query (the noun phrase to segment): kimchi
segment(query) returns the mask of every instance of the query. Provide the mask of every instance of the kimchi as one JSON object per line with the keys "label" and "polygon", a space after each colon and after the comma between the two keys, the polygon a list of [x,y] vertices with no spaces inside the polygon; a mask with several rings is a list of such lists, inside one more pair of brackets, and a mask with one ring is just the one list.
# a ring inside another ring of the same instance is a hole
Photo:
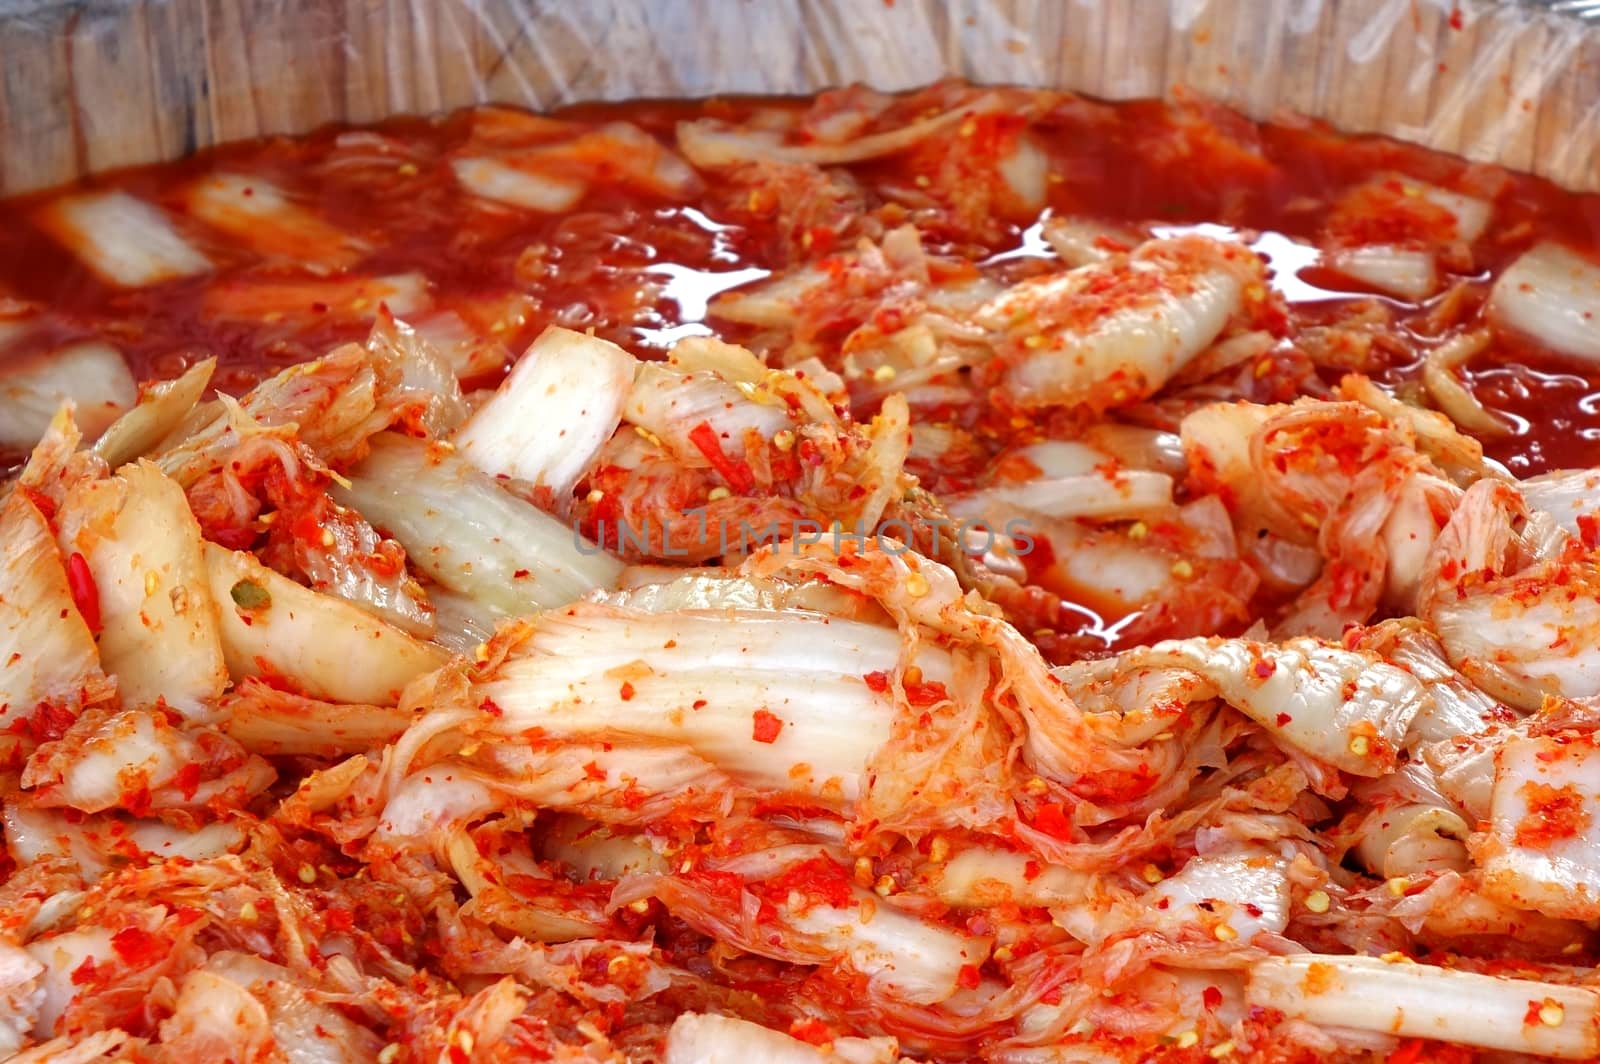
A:
{"label": "kimchi", "polygon": [[0,765],[0,1059],[20,1062],[795,1061],[1385,1061],[1600,1058],[1600,271],[1596,202],[1511,173],[1306,123],[1257,124],[1193,98],[1109,105],[1068,95],[947,83],[898,97],[853,87],[812,98],[591,105],[547,117],[497,107],[238,145],[0,203]]}

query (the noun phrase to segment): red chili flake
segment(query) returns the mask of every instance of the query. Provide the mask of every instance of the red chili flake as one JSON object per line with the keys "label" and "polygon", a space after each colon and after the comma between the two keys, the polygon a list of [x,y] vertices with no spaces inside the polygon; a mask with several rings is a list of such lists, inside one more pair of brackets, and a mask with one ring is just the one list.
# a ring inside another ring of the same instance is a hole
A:
{"label": "red chili flake", "polygon": [[730,489],[739,494],[747,494],[754,489],[754,477],[746,462],[732,460],[724,453],[715,431],[708,422],[703,421],[692,429],[687,436],[722,478]]}
{"label": "red chili flake", "polygon": [[961,967],[958,974],[958,985],[967,989],[976,989],[980,984],[981,977],[979,967],[970,963]]}
{"label": "red chili flake", "polygon": [[1055,1005],[1060,1004],[1062,997],[1062,989],[1058,986],[1054,986],[1049,989],[1040,995],[1040,1001],[1049,1005]]}
{"label": "red chili flake", "polygon": [[69,977],[74,985],[81,986],[93,981],[96,976],[96,965],[93,957],[86,957],[83,962],[74,969]]}
{"label": "red chili flake", "polygon": [[361,556],[361,561],[369,570],[379,577],[387,579],[398,575],[404,571],[404,555],[395,556],[397,552],[393,550],[383,551],[396,545],[384,544],[379,551]]}
{"label": "red chili flake", "polygon": [[54,500],[46,494],[36,489],[26,486],[20,486],[17,490],[23,493],[35,506],[48,524],[54,527],[54,520],[57,508]]}
{"label": "red chili flake", "polygon": [[1529,781],[1520,788],[1520,793],[1528,804],[1528,812],[1517,825],[1513,841],[1519,846],[1534,848],[1544,848],[1556,841],[1576,836],[1588,826],[1591,818],[1582,795],[1575,786],[1568,784],[1560,787]]}
{"label": "red chili flake", "polygon": [[842,908],[851,904],[854,894],[851,879],[846,870],[836,862],[826,857],[814,857],[790,866],[781,873],[761,885],[760,891],[769,898],[786,898],[792,894],[798,894],[811,902]]}
{"label": "red chili flake", "polygon": [[516,569],[513,574],[513,579],[522,579],[528,577],[530,574],[530,570],[526,569]]}
{"label": "red chili flake", "polygon": [[141,777],[137,784],[124,786],[119,795],[122,806],[135,816],[143,816],[149,812],[152,804],[152,797],[147,778]]}
{"label": "red chili flake", "polygon": [[1265,679],[1271,677],[1275,672],[1277,667],[1276,662],[1269,659],[1259,659],[1255,662],[1253,670],[1255,675],[1259,678]]}
{"label": "red chili flake", "polygon": [[451,1064],[470,1064],[470,1058],[468,1053],[460,1046],[452,1042],[447,1049],[447,1054]]}
{"label": "red chili flake", "polygon": [[591,761],[583,766],[586,776],[591,779],[598,780],[604,780],[607,776],[606,772],[595,761]]}
{"label": "red chili flake", "polygon": [[875,671],[864,675],[864,680],[869,689],[877,693],[884,693],[888,690],[890,682],[888,673],[884,671]]}
{"label": "red chili flake", "polygon": [[1276,715],[1275,720],[1276,724],[1280,727],[1286,726],[1293,721],[1292,716],[1287,713],[1281,712]]}
{"label": "red chili flake", "polygon": [[1464,27],[1464,18],[1462,10],[1458,7],[1452,9],[1449,19],[1449,25],[1452,30],[1461,31]]}
{"label": "red chili flake", "polygon": [[79,552],[74,552],[68,557],[67,574],[70,592],[79,612],[91,632],[98,633],[102,628],[99,593],[93,576],[83,555]]}
{"label": "red chili flake", "polygon": [[1042,873],[1042,867],[1038,861],[1029,859],[1025,864],[1023,872],[1025,880],[1030,882],[1038,878]]}
{"label": "red chili flake", "polygon": [[326,927],[332,931],[348,931],[354,927],[354,916],[350,910],[342,908],[330,908],[325,912]]}
{"label": "red chili flake", "polygon": [[776,741],[783,727],[782,720],[765,709],[757,709],[753,715],[753,739],[758,742],[770,744]]}
{"label": "red chili flake", "polygon": [[634,697],[636,692],[632,684],[625,681],[620,685],[619,696],[622,701],[631,701]]}
{"label": "red chili flake", "polygon": [[136,927],[127,927],[112,936],[112,947],[124,962],[132,966],[143,967],[155,962],[166,955],[170,946],[164,939]]}
{"label": "red chili flake", "polygon": [[1072,837],[1072,826],[1061,803],[1047,803],[1038,807],[1033,817],[1032,826],[1038,830],[1057,838],[1066,840]]}
{"label": "red chili flake", "polygon": [[1214,1011],[1223,1004],[1223,994],[1219,987],[1214,985],[1209,985],[1202,991],[1202,999],[1204,1006],[1207,1010]]}
{"label": "red chili flake", "polygon": [[318,508],[313,508],[302,512],[293,519],[290,526],[290,532],[293,537],[305,543],[321,545],[322,535],[324,527],[319,515]]}
{"label": "red chili flake", "polygon": [[503,709],[486,696],[480,703],[478,708],[482,711],[494,717],[499,717],[503,716]]}
{"label": "red chili flake", "polygon": [[1386,1057],[1386,1064],[1416,1064],[1421,1060],[1425,1043],[1423,1039],[1413,1038],[1404,1042],[1395,1050]]}
{"label": "red chili flake", "polygon": [[76,720],[76,716],[67,707],[48,702],[41,702],[35,708],[33,714],[27,719],[26,728],[37,742],[47,742],[59,740]]}
{"label": "red chili flake", "polygon": [[193,798],[201,781],[201,766],[192,762],[184,765],[175,776],[174,783],[186,801]]}
{"label": "red chili flake", "polygon": [[950,696],[942,683],[936,682],[907,682],[902,684],[907,700],[910,705],[919,707],[933,705],[948,700]]}
{"label": "red chili flake", "polygon": [[1592,514],[1582,514],[1577,516],[1576,520],[1582,541],[1585,547],[1592,549],[1600,545],[1600,516]]}
{"label": "red chili flake", "polygon": [[692,704],[691,709],[698,710],[703,708],[709,703],[704,699],[696,699]]}
{"label": "red chili flake", "polygon": [[1541,1001],[1529,1000],[1528,1007],[1523,1018],[1523,1023],[1525,1026],[1532,1025],[1538,1025],[1540,1021],[1539,1013],[1545,1003]]}

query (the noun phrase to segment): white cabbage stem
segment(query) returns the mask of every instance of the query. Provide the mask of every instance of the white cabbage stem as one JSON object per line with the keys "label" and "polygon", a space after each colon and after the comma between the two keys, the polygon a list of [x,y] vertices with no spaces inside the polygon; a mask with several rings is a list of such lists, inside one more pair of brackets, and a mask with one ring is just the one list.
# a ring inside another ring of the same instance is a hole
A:
{"label": "white cabbage stem", "polygon": [[[1246,992],[1250,1004],[1281,1010],[1288,1017],[1326,1026],[1432,1039],[1482,1048],[1571,1059],[1588,1058],[1600,1051],[1600,998],[1593,989],[1478,974],[1407,962],[1392,963],[1375,957],[1307,954],[1261,960],[1250,968]],[[1528,1023],[1528,1013],[1537,1007],[1539,1020]]]}
{"label": "white cabbage stem", "polygon": [[1002,104],[998,97],[990,95],[979,98],[969,105],[883,132],[834,143],[821,141],[805,144],[785,144],[781,135],[773,131],[735,129],[713,119],[702,119],[680,123],[677,130],[679,149],[696,166],[715,169],[752,161],[767,160],[828,166],[857,162],[903,151],[958,124],[968,117],[997,109]]}
{"label": "white cabbage stem", "polygon": [[1575,535],[1583,534],[1577,519],[1600,512],[1600,469],[1570,469],[1553,471],[1520,481],[1517,486],[1529,508],[1550,514],[1566,531]]}
{"label": "white cabbage stem", "polygon": [[558,505],[567,501],[575,484],[617,428],[639,363],[634,357],[608,341],[551,326],[530,347],[494,396],[455,434],[454,442],[468,461],[490,476],[506,476],[549,488]]}
{"label": "white cabbage stem", "polygon": [[443,664],[447,656],[437,648],[421,642],[344,601],[314,592],[259,564],[252,556],[206,543],[205,555],[210,591],[220,610],[224,656],[234,678],[270,674],[291,680],[306,694],[332,701],[393,706],[408,682]]}
{"label": "white cabbage stem", "polygon": [[1109,260],[1121,251],[1126,251],[1143,242],[1144,238],[1134,231],[1087,218],[1075,217],[1047,218],[1042,225],[1042,236],[1059,258],[1071,269]]}
{"label": "white cabbage stem", "polygon": [[[474,692],[474,698],[487,697],[503,710],[495,728],[512,735],[536,727],[560,736],[625,735],[684,743],[736,778],[754,786],[781,792],[799,791],[836,805],[855,801],[862,793],[864,771],[874,752],[888,740],[895,711],[892,699],[866,682],[867,674],[893,672],[903,649],[895,630],[812,614],[742,610],[641,614],[600,607],[576,607],[540,617],[526,643]],[[952,667],[945,652],[926,648],[915,660],[928,681],[949,682]]]}
{"label": "white cabbage stem", "polygon": [[207,318],[226,322],[277,323],[286,319],[307,325],[329,320],[354,325],[375,322],[383,310],[394,316],[407,317],[425,310],[431,305],[428,279],[421,272],[411,272],[382,276],[349,275],[326,278],[233,277],[215,282],[206,292],[202,310]]}
{"label": "white cabbage stem", "polygon": [[1472,829],[1458,813],[1442,806],[1422,803],[1407,803],[1373,811],[1361,824],[1356,850],[1364,865],[1376,875],[1391,878],[1448,870],[1464,872],[1470,863],[1465,842]]}
{"label": "white cabbage stem", "polygon": [[665,1049],[665,1064],[748,1064],[752,1061],[761,1061],[765,1064],[893,1064],[900,1059],[897,1042],[891,1038],[836,1038],[824,1049],[753,1022],[709,1013],[682,1013],[674,1022],[668,1033]]}
{"label": "white cabbage stem", "polygon": [[205,272],[212,267],[208,258],[190,243],[163,212],[123,191],[87,193],[55,200],[35,216],[35,221],[107,283],[132,288]]}
{"label": "white cabbage stem", "polygon": [[216,358],[209,358],[195,364],[174,380],[156,383],[146,388],[135,406],[112,423],[95,443],[93,450],[113,469],[146,455],[177,428],[201,399],[216,368]]}
{"label": "white cabbage stem", "polygon": [[981,519],[986,515],[1022,510],[1053,518],[1072,518],[1090,520],[1129,520],[1152,516],[1171,507],[1173,482],[1167,474],[1138,470],[1116,469],[1070,476],[1042,477],[1021,483],[989,486],[969,495],[952,497],[945,502],[951,516],[960,519]]}
{"label": "white cabbage stem", "polygon": [[588,185],[584,180],[530,171],[490,157],[464,157],[453,160],[451,165],[457,181],[470,192],[487,200],[545,213],[557,213],[571,209],[587,193]]}
{"label": "white cabbage stem", "polygon": [[405,549],[409,560],[432,580],[475,601],[502,616],[515,616],[566,604],[595,589],[613,587],[623,563],[586,540],[574,529],[511,494],[456,453],[409,437],[386,433],[372,438],[370,455],[347,474],[348,486],[334,488],[334,496],[395,538]]}
{"label": "white cabbage stem", "polygon": [[1600,754],[1591,735],[1565,737],[1560,742],[1546,738],[1510,738],[1498,750],[1490,808],[1490,831],[1476,844],[1474,854],[1483,871],[1483,891],[1504,904],[1553,916],[1584,920],[1600,918],[1600,891],[1595,888],[1592,870],[1600,865],[1600,829],[1591,812],[1600,804]]}
{"label": "white cabbage stem", "polygon": [[1600,266],[1564,246],[1546,242],[1535,246],[1506,268],[1495,282],[1486,308],[1490,321],[1500,328],[1508,329],[1531,338],[1554,351],[1590,362],[1600,362],[1600,332],[1593,324],[1600,316]]}
{"label": "white cabbage stem", "polygon": [[1004,352],[1002,387],[1012,401],[1023,407],[1086,404],[1096,409],[1127,405],[1151,394],[1216,339],[1241,305],[1246,285],[1259,279],[1261,262],[1245,248],[1199,237],[1150,241],[1129,256],[1020,282],[981,309],[976,320],[994,333]]}
{"label": "white cabbage stem", "polygon": [[0,369],[0,445],[15,450],[30,448],[45,434],[55,413],[66,403],[72,404],[74,419],[86,437],[95,438],[135,405],[138,397],[137,385],[118,351],[103,342],[91,341],[71,345],[25,359],[8,359]]}
{"label": "white cabbage stem", "polygon": [[1175,936],[1181,929],[1198,927],[1214,938],[1223,938],[1216,930],[1225,924],[1241,942],[1250,943],[1259,933],[1282,934],[1289,920],[1290,895],[1286,859],[1262,848],[1248,848],[1226,853],[1203,854],[1190,859],[1177,873],[1157,883],[1147,897],[1142,920]]}
{"label": "white cabbage stem", "polygon": [[655,435],[688,465],[705,466],[709,461],[689,435],[701,424],[709,424],[724,452],[737,459],[744,456],[746,435],[753,432],[764,442],[793,424],[787,405],[775,397],[771,402],[756,402],[732,383],[709,371],[686,372],[658,363],[640,364],[623,413],[624,420]]}
{"label": "white cabbage stem", "polygon": [[191,184],[184,197],[191,215],[261,253],[278,258],[301,261],[317,272],[345,269],[356,264],[369,249],[367,244],[322,220],[310,210],[294,202],[285,191],[259,175],[218,172]]}
{"label": "white cabbage stem", "polygon": [[1096,878],[1088,873],[1042,863],[1026,853],[978,846],[963,849],[933,871],[932,892],[947,904],[963,908],[982,908],[1009,903],[1028,906],[1078,905]]}
{"label": "white cabbage stem", "polygon": [[1193,670],[1215,686],[1219,696],[1285,742],[1346,771],[1363,776],[1381,776],[1390,771],[1411,722],[1428,699],[1426,693],[1414,676],[1367,653],[1349,650],[1311,638],[1294,638],[1273,645],[1245,640],[1198,639],[1165,641],[1131,655],[1139,664],[1179,666]]}
{"label": "white cabbage stem", "polygon": [[0,656],[7,664],[0,672],[0,726],[6,726],[44,701],[79,699],[86,682],[99,675],[98,653],[93,637],[74,604],[60,552],[44,517],[22,491],[13,492],[0,509]]}
{"label": "white cabbage stem", "polygon": [[81,552],[96,586],[103,625],[98,644],[103,668],[116,677],[124,705],[153,704],[159,699],[191,719],[211,717],[229,679],[222,648],[218,608],[208,590],[201,533],[182,489],[144,460],[111,478],[77,485],[68,491],[61,512],[61,538],[66,550]]}
{"label": "white cabbage stem", "polygon": [[628,566],[619,580],[621,590],[591,594],[589,601],[651,613],[668,613],[680,610],[706,610],[735,609],[772,611],[805,610],[857,620],[876,621],[887,620],[879,609],[859,596],[825,584],[813,582],[793,583],[774,578],[732,576],[728,570],[717,568],[686,571],[676,567]]}
{"label": "white cabbage stem", "polygon": [[1439,288],[1439,276],[1435,254],[1432,250],[1386,245],[1365,245],[1356,247],[1337,249],[1323,254],[1322,263],[1329,268],[1383,293],[1419,303]]}

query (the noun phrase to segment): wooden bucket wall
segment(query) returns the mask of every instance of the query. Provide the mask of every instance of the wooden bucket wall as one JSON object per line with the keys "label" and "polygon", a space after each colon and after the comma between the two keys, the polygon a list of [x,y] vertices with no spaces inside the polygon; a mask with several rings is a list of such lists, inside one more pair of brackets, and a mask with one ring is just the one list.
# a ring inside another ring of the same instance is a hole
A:
{"label": "wooden bucket wall", "polygon": [[224,141],[497,100],[543,109],[578,100],[741,93],[803,93],[854,81],[900,90],[952,75],[979,81],[1061,87],[1114,99],[1165,94],[1181,84],[1263,118],[1284,110],[1324,118],[1349,131],[1386,133],[1445,151],[1538,173],[1574,188],[1600,190],[1600,28],[1499,3],[1439,0],[435,0],[0,0],[0,194],[47,186],[108,168],[166,159]]}

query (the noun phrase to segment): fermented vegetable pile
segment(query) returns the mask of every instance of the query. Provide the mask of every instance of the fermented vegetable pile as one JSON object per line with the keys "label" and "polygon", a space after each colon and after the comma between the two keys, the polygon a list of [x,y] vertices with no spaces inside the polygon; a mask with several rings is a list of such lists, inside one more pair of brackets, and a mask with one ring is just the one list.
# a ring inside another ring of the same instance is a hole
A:
{"label": "fermented vegetable pile", "polygon": [[0,1061],[418,1061],[1415,1061],[1600,1056],[1600,350],[1600,267],[1577,200],[1530,179],[1306,126],[1257,127],[1196,100],[1111,107],[1067,96],[946,84],[900,98],[851,89],[804,101],[634,105],[547,118],[496,109],[250,146],[0,205],[0,261],[40,248],[39,268],[0,268],[0,444],[17,458],[0,500]]}

